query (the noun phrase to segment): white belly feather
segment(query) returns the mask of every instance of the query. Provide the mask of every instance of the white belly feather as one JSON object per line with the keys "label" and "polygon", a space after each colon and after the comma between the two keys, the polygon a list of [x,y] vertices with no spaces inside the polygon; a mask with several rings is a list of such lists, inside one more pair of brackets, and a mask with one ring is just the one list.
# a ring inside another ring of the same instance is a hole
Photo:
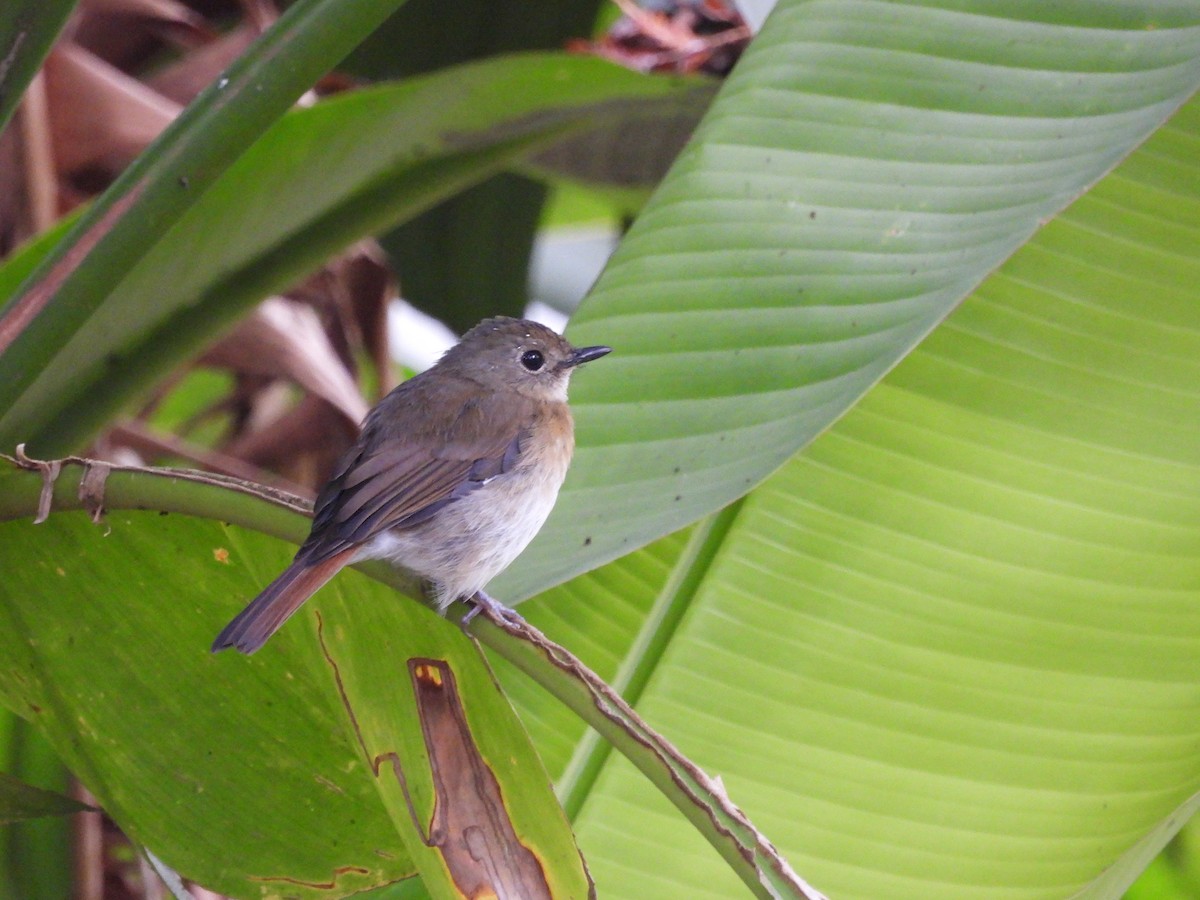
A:
{"label": "white belly feather", "polygon": [[384,559],[434,583],[438,608],[443,609],[456,599],[473,595],[509,565],[521,553],[539,531],[553,507],[571,456],[559,446],[553,448],[555,452],[530,453],[508,472],[492,478],[471,493],[441,509],[432,520],[414,528],[385,532],[364,543],[354,560]]}

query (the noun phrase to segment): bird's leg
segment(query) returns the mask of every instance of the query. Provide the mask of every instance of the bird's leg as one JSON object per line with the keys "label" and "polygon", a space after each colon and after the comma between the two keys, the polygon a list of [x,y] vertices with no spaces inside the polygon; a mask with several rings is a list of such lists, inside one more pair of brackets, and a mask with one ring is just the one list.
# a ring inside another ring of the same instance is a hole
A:
{"label": "bird's leg", "polygon": [[524,619],[514,610],[508,607],[485,592],[481,590],[465,600],[471,607],[461,620],[460,624],[465,628],[478,615],[481,610],[486,610],[491,618],[514,626],[525,625]]}

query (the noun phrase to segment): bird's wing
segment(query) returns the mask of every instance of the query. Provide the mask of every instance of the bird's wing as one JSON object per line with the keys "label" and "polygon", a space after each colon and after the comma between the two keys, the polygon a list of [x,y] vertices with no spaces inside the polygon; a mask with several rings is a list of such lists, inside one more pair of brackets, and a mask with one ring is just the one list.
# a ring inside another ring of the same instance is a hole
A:
{"label": "bird's wing", "polygon": [[[463,406],[463,411],[436,437],[410,433],[381,437],[370,432],[370,423],[359,442],[340,463],[333,478],[317,499],[312,532],[299,554],[315,562],[362,543],[389,529],[411,527],[427,520],[446,505],[466,495],[515,465],[522,449],[524,415],[512,415],[496,398],[484,397]],[[481,417],[493,419],[502,412],[508,413],[502,427],[480,428]]]}

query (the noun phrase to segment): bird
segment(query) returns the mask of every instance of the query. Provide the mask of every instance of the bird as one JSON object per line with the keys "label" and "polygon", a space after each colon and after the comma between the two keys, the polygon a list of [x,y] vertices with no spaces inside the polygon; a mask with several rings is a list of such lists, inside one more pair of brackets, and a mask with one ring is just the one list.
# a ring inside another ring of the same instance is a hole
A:
{"label": "bird", "polygon": [[534,321],[500,316],[486,319],[471,329],[429,369],[399,384],[367,414],[357,441],[336,463],[331,477],[316,499],[311,530],[290,564],[218,634],[211,647],[213,653],[231,647],[247,654],[257,651],[305,601],[346,565],[379,558],[424,580],[439,613],[460,598],[486,607],[496,604],[482,589],[513,561],[535,536],[551,511],[573,455],[575,427],[567,401],[568,381],[577,367],[612,352],[610,346],[575,347],[550,328]]}

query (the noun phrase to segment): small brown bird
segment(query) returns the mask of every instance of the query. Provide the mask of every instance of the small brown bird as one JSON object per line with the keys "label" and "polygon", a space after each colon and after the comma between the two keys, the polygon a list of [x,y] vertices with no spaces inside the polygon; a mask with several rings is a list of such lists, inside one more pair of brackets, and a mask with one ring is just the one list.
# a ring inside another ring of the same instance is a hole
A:
{"label": "small brown bird", "polygon": [[574,347],[553,331],[535,322],[498,316],[477,325],[431,369],[410,379],[389,393],[368,415],[356,444],[343,457],[316,501],[311,531],[290,565],[219,633],[211,651],[232,647],[252,654],[317,590],[346,565],[379,557],[430,582],[440,611],[459,598],[491,603],[481,589],[523,550],[540,529],[553,506],[574,451],[573,420],[567,404],[567,384],[574,368],[611,352],[608,346]]}

